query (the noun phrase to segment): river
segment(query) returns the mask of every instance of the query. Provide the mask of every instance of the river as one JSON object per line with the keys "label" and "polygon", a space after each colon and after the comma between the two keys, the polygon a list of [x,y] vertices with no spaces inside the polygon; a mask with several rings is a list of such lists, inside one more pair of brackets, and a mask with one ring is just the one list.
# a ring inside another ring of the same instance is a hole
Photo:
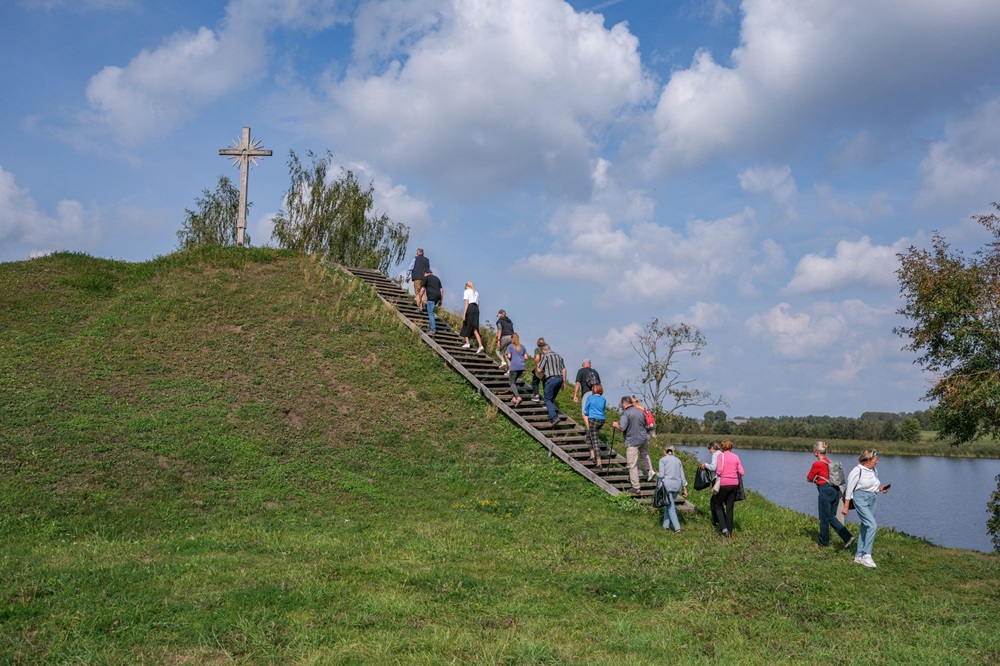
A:
{"label": "river", "polygon": [[[987,503],[997,485],[996,478],[1000,471],[1000,460],[937,457],[880,455],[877,470],[882,484],[893,484],[888,493],[879,497],[876,516],[880,526],[887,526],[942,546],[993,553],[992,540],[986,531]],[[737,450],[746,471],[745,486],[779,505],[816,517],[817,502],[815,485],[805,482],[805,476],[815,459],[812,453],[762,450]],[[842,463],[846,477],[857,463],[857,456],[834,454],[829,457]],[[680,447],[703,461],[710,458],[705,447]],[[857,523],[856,513],[850,512],[849,521]]]}

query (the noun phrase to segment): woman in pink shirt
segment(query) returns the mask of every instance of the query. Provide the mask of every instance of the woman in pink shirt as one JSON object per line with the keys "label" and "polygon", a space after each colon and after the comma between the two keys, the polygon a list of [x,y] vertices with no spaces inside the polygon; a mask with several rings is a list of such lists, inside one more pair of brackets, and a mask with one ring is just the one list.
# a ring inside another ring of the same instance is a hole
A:
{"label": "woman in pink shirt", "polygon": [[731,537],[733,530],[733,512],[740,481],[744,473],[742,464],[738,456],[732,452],[733,445],[731,441],[725,440],[721,445],[722,450],[716,463],[716,473],[720,479],[720,489],[716,503],[716,516],[723,536]]}

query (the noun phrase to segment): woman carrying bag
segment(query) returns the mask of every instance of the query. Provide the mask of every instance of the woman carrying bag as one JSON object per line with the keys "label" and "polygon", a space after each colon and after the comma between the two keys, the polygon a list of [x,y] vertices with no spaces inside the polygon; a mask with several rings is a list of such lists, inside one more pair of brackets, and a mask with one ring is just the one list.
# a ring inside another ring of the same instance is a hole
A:
{"label": "woman carrying bag", "polygon": [[722,536],[731,537],[733,532],[734,516],[734,505],[741,486],[741,479],[744,474],[743,466],[738,456],[732,452],[733,444],[730,440],[722,441],[721,448],[722,452],[719,456],[716,468],[718,489],[716,507],[716,513]]}
{"label": "woman carrying bag", "polygon": [[682,492],[685,499],[688,495],[686,478],[682,463],[674,454],[674,446],[668,446],[663,449],[664,456],[659,460],[658,467],[659,483],[667,492],[668,503],[664,505],[663,528],[668,530],[672,526],[675,533],[679,535],[681,531],[675,503],[678,493]]}

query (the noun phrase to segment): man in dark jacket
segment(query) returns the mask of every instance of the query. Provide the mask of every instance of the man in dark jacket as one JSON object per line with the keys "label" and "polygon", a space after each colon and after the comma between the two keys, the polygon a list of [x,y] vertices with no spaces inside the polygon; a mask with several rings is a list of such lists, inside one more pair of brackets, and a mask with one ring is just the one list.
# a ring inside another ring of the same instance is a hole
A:
{"label": "man in dark jacket", "polygon": [[425,273],[430,270],[429,260],[424,255],[424,250],[418,247],[416,255],[412,261],[406,277],[408,282],[412,278],[414,288],[414,292],[418,308],[423,308],[426,301],[422,299],[423,286]]}
{"label": "man in dark jacket", "polygon": [[436,333],[436,322],[434,314],[436,307],[443,307],[443,287],[438,277],[432,274],[429,267],[425,271],[420,293],[417,299],[422,298],[426,304],[429,323],[429,331],[432,336]]}

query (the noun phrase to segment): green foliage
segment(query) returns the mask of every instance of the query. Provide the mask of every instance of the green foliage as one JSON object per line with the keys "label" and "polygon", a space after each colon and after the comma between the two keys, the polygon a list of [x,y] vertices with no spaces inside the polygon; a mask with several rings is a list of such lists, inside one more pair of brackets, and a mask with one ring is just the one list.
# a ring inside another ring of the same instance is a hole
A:
{"label": "green foliage", "polygon": [[[227,176],[220,176],[214,193],[205,188],[195,202],[198,210],[185,209],[185,218],[177,234],[180,250],[203,246],[234,246],[237,242],[240,193]],[[244,246],[250,246],[250,235],[244,232]],[[253,203],[247,201],[248,214]]]}
{"label": "green foliage", "polygon": [[905,348],[918,353],[917,363],[937,378],[925,398],[936,403],[935,420],[942,436],[954,437],[958,442],[968,442],[986,434],[1000,436],[1000,218],[995,214],[974,217],[993,234],[995,240],[968,257],[959,251],[952,251],[944,237],[935,232],[932,241],[932,251],[911,247],[899,256],[901,264],[897,272],[905,305],[898,311],[913,323],[895,328],[895,333],[909,340]]}
{"label": "green foliage", "polygon": [[280,247],[318,256],[324,259],[348,266],[376,269],[385,273],[403,259],[409,237],[409,228],[401,223],[393,223],[387,215],[374,213],[374,189],[372,185],[363,191],[353,171],[341,169],[339,177],[334,180],[328,172],[334,161],[331,152],[320,158],[310,151],[311,166],[304,166],[294,151],[290,151],[289,164],[291,183],[285,197],[285,210],[274,219],[273,238],[278,241]]}
{"label": "green foliage", "polygon": [[996,476],[997,487],[992,494],[987,506],[990,516],[987,521],[987,532],[991,535],[994,546],[996,552],[1000,553],[1000,475]]}
{"label": "green foliage", "polygon": [[921,429],[920,422],[915,418],[911,417],[903,421],[899,427],[898,434],[901,441],[914,443],[920,441],[921,437]]}
{"label": "green foliage", "polygon": [[[777,438],[795,437],[818,440],[858,440],[883,442],[890,441],[919,441],[919,434],[923,424],[931,425],[931,411],[919,411],[911,413],[866,412],[859,418],[822,416],[780,417],[754,417],[739,425],[730,424],[730,434],[741,436],[757,436]],[[913,436],[912,428],[904,438],[901,430],[902,424],[911,419],[917,423],[917,439],[906,439]]]}

